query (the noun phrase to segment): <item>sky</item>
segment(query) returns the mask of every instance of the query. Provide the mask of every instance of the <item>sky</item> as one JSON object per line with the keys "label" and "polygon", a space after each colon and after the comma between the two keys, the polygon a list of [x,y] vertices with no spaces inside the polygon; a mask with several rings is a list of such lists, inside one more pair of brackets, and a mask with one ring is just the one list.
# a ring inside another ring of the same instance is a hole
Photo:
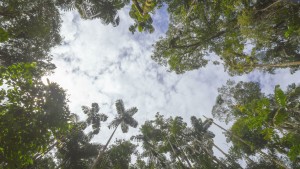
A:
{"label": "sky", "polygon": [[[77,12],[62,12],[62,21],[61,34],[64,38],[62,45],[56,47],[52,49],[53,61],[57,67],[54,74],[47,78],[58,83],[66,90],[69,97],[71,112],[78,114],[83,120],[85,117],[81,110],[81,105],[91,106],[92,103],[97,102],[100,106],[100,112],[108,115],[109,119],[102,126],[100,133],[92,139],[95,142],[105,143],[113,131],[107,128],[107,124],[111,121],[116,114],[115,105],[115,100],[122,99],[126,108],[137,107],[139,111],[134,117],[141,125],[146,120],[154,119],[154,115],[158,112],[166,117],[173,116],[182,116],[188,124],[191,116],[200,117],[204,119],[202,115],[212,118],[211,111],[217,95],[217,89],[226,83],[229,79],[237,81],[255,81],[260,83],[264,92],[269,93],[273,92],[275,85],[280,84],[284,90],[288,84],[300,82],[300,72],[291,75],[288,70],[278,70],[275,75],[266,74],[258,71],[243,76],[231,77],[226,73],[221,65],[217,66],[210,64],[204,68],[188,72],[180,75],[168,71],[168,69],[156,63],[151,59],[152,45],[159,37],[163,36],[167,29],[168,23],[168,17],[165,11],[160,11],[154,15],[154,25],[156,30],[153,34],[139,33],[131,34],[128,29],[133,22],[128,14],[130,9],[126,8],[119,12],[121,21],[119,26],[103,25],[100,20],[82,20]],[[226,151],[229,147],[221,130],[213,125],[210,130],[216,134],[215,143]],[[121,129],[118,129],[113,140],[122,138],[128,139],[133,135],[138,134],[138,129],[130,128],[128,134],[122,134]],[[224,123],[214,120],[223,126],[229,128]],[[217,157],[222,155],[216,151]]]}

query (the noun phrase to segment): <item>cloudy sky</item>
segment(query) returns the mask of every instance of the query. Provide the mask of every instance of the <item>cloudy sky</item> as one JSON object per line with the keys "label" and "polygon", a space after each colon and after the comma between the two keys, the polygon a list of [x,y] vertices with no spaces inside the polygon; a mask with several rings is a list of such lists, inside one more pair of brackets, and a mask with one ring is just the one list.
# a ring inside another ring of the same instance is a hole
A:
{"label": "cloudy sky", "polygon": [[[133,36],[127,29],[133,21],[128,17],[128,10],[127,8],[119,13],[121,20],[119,27],[114,27],[101,24],[101,20],[81,20],[77,12],[62,12],[63,21],[61,31],[64,41],[62,45],[55,48],[52,51],[54,58],[53,62],[58,66],[55,72],[49,79],[58,83],[67,90],[69,97],[71,111],[78,114],[84,118],[81,108],[82,104],[90,106],[92,102],[97,102],[101,107],[101,112],[110,115],[107,123],[111,121],[116,113],[114,104],[117,99],[122,99],[127,108],[136,106],[139,110],[135,117],[141,125],[146,120],[153,119],[156,112],[159,112],[167,117],[172,116],[182,116],[187,123],[192,115],[199,117],[203,115],[211,117],[211,110],[217,95],[217,88],[225,84],[228,79],[260,82],[265,92],[269,93],[273,91],[275,85],[279,84],[284,88],[289,84],[293,82],[299,83],[300,76],[300,72],[291,75],[288,70],[283,70],[277,71],[275,75],[265,74],[257,71],[244,76],[235,77],[231,77],[225,73],[222,66],[215,66],[211,64],[204,69],[188,72],[182,75],[178,75],[157,64],[150,59],[152,48],[152,44],[161,36],[163,36],[167,28],[168,18],[166,12],[162,11],[157,13],[154,17],[156,30],[154,34],[137,33]],[[216,133],[215,143],[225,150],[229,148],[225,141],[224,137],[219,129],[213,126],[211,129]],[[99,136],[96,136],[93,141],[105,143],[112,131],[107,130],[106,124],[102,126]],[[138,129],[134,129],[130,128],[128,134],[122,134],[119,128],[114,138],[123,138],[128,139],[133,135],[138,133]]]}

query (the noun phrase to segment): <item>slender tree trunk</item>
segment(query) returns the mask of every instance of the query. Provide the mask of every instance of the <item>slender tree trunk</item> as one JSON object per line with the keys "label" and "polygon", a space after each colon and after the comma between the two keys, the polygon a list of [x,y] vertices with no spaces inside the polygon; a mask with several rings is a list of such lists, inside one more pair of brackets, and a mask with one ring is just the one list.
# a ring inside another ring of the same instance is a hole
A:
{"label": "slender tree trunk", "polygon": [[179,150],[183,153],[185,161],[187,162],[190,168],[193,168],[189,160],[188,159],[187,155],[185,154],[184,150],[181,149],[175,137],[174,138],[176,143]]}
{"label": "slender tree trunk", "polygon": [[[199,143],[200,146],[204,151],[206,155],[207,155],[212,159],[217,162],[217,164],[223,168],[224,169],[228,168],[224,163],[223,165],[223,161],[222,163],[218,158],[211,154],[209,152],[205,146],[204,147],[200,141],[200,145]],[[199,151],[194,149],[194,151],[198,152],[200,154],[202,153],[200,152]],[[189,145],[192,149],[194,148]]]}
{"label": "slender tree trunk", "polygon": [[285,67],[296,66],[300,66],[300,61],[295,61],[293,62],[289,62],[274,64],[258,64],[253,66],[256,68],[276,68],[276,67],[280,68],[281,66],[281,68]]}
{"label": "slender tree trunk", "polygon": [[[66,134],[68,135],[60,136],[61,137],[57,140],[64,140],[60,142],[57,141],[50,146],[43,154],[38,154],[34,156],[34,160],[37,160],[44,156],[52,150],[52,149],[60,144],[67,139],[69,135],[67,134],[72,134],[73,132],[77,132],[77,129],[72,130],[70,133]],[[48,85],[50,85],[50,82],[48,78],[47,81]],[[80,128],[84,125],[83,124],[78,127]],[[55,139],[51,140],[54,141],[55,141]]]}
{"label": "slender tree trunk", "polygon": [[[286,169],[288,169],[288,167],[287,167],[279,161],[271,157],[265,153],[260,150],[257,151],[261,154],[261,155],[266,157],[267,158],[272,161],[279,166],[282,167]],[[238,136],[237,136],[233,133],[227,130],[214,122],[212,123],[214,124],[221,129],[225,131],[229,134],[243,143],[251,147],[251,145],[242,139]],[[206,116],[203,117],[207,118]]]}
{"label": "slender tree trunk", "polygon": [[99,153],[91,168],[91,169],[95,169],[97,164],[99,163],[99,161],[107,148],[109,143],[110,143],[111,140],[117,129],[120,124],[120,122],[116,127],[115,129],[111,135],[109,139],[105,145],[102,150],[100,149]]}
{"label": "slender tree trunk", "polygon": [[240,166],[238,167],[242,168],[239,164],[234,161],[236,160],[234,160],[226,153],[220,148],[216,145],[217,144],[212,143],[215,148],[217,149],[231,161],[231,163],[235,164],[235,166]]}
{"label": "slender tree trunk", "polygon": [[[148,142],[146,141],[144,141],[144,143],[148,144],[151,150],[155,152],[157,155],[158,153],[158,157],[156,157],[160,162],[161,164],[165,164],[165,160],[164,162],[162,158],[161,160],[160,154],[156,151],[154,146]],[[169,168],[171,167],[169,166],[168,166]]]}
{"label": "slender tree trunk", "polygon": [[186,168],[183,164],[183,163],[179,157],[178,158],[177,154],[174,149],[167,135],[168,144],[169,143],[174,154],[177,159],[184,169],[185,168]]}
{"label": "slender tree trunk", "polygon": [[[213,143],[213,146],[216,146],[216,148],[228,158],[231,160],[230,156],[220,149],[220,148]],[[192,136],[196,142],[198,142],[200,146],[204,149],[205,149],[205,152],[208,153],[209,153],[207,149],[205,148],[203,148],[202,144],[198,139],[193,136]],[[222,167],[228,168],[226,167],[228,166],[225,166],[221,161],[222,165],[221,163]],[[217,159],[213,159],[219,163],[220,161]]]}
{"label": "slender tree trunk", "polygon": [[45,150],[47,151],[42,154],[38,154],[34,156],[34,161],[35,161],[39,159],[50,152],[53,148],[57,146],[60,142],[57,141],[50,146],[47,150]]}
{"label": "slender tree trunk", "polygon": [[260,11],[266,11],[267,10],[278,3],[284,1],[282,0],[277,0],[277,1],[273,3],[267,7],[263,9],[259,10]]}

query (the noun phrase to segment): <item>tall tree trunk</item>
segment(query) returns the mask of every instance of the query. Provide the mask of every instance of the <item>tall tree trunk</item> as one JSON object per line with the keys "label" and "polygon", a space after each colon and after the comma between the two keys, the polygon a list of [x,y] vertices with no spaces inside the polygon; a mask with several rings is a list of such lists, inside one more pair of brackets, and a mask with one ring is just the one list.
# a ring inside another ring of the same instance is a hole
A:
{"label": "tall tree trunk", "polygon": [[[159,155],[157,157],[155,156],[160,162],[160,163],[165,165],[166,164],[164,160],[162,159],[161,158],[160,154],[156,151],[154,146],[147,141],[144,141],[144,143],[148,144],[151,150],[155,152],[155,153]],[[170,168],[170,166],[167,167]]]}
{"label": "tall tree trunk", "polygon": [[[289,168],[287,167],[279,161],[268,155],[260,150],[257,151],[263,156],[267,158],[272,161],[279,166],[284,168],[287,169]],[[221,129],[225,131],[229,134],[243,143],[251,147],[251,145],[238,136],[237,136],[233,133],[227,130],[214,122],[212,123],[214,124]],[[203,117],[207,118],[206,116]]]}
{"label": "tall tree trunk", "polygon": [[[223,162],[218,159],[218,158],[211,154],[209,152],[205,146],[204,147],[200,141],[200,144],[199,144],[202,149],[204,150],[205,154],[209,156],[212,160],[216,161],[216,163],[224,169],[225,169],[229,168],[224,164],[223,163]],[[193,151],[197,152],[197,153],[201,154],[201,152],[200,152],[192,147],[193,146],[188,145],[189,147],[193,149]]]}
{"label": "tall tree trunk", "polygon": [[179,157],[178,158],[177,154],[174,149],[173,146],[170,141],[167,135],[166,139],[167,137],[168,142],[170,145],[173,152],[175,156],[176,159],[177,157],[177,159],[183,168],[187,168],[183,165],[183,163]]}
{"label": "tall tree trunk", "polygon": [[239,164],[234,161],[236,160],[234,160],[226,153],[220,148],[216,145],[217,144],[212,143],[215,148],[219,150],[222,154],[228,158],[231,162],[232,163],[236,166],[240,166],[238,167],[242,168]]}
{"label": "tall tree trunk", "polygon": [[95,169],[97,164],[99,163],[99,161],[107,148],[109,143],[110,143],[111,140],[117,129],[120,124],[120,122],[116,127],[115,129],[111,135],[109,139],[105,145],[102,150],[100,149],[99,153],[91,168],[91,169]]}
{"label": "tall tree trunk", "polygon": [[188,159],[187,155],[185,154],[184,150],[181,149],[175,137],[174,138],[176,143],[179,150],[183,153],[185,161],[187,162],[190,168],[193,168],[192,165]]}
{"label": "tall tree trunk", "polygon": [[[226,156],[232,163],[237,165],[240,166],[240,165],[235,162],[235,161],[231,159],[231,157],[227,154],[220,148],[216,145],[215,144],[214,142],[213,145],[213,146],[217,148],[220,152]],[[201,145],[202,148],[202,144],[196,137],[192,136],[196,141],[197,142]],[[207,152],[207,149],[206,150]]]}
{"label": "tall tree trunk", "polygon": [[292,62],[279,63],[275,64],[257,64],[253,66],[256,68],[274,68],[278,67],[280,68],[294,66],[300,66],[300,61],[296,61]]}
{"label": "tall tree trunk", "polygon": [[202,146],[204,149],[207,155],[208,155],[214,160],[218,163],[219,166],[222,166],[223,169],[227,169],[228,167],[221,161],[216,157],[208,152],[207,148],[204,146]]}

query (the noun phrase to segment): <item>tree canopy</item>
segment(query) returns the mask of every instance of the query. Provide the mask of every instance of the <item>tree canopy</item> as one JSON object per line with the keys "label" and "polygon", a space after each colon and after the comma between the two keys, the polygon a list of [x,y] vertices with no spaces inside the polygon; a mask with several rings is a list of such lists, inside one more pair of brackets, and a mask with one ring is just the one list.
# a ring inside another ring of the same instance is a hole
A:
{"label": "tree canopy", "polygon": [[[228,86],[224,86],[218,91],[221,93],[217,98],[216,104],[213,110],[213,115],[220,118],[221,117],[231,115],[230,121],[234,121],[229,134],[228,135],[228,139],[232,141],[233,145],[231,149],[232,153],[242,157],[249,155],[262,154],[260,150],[268,150],[268,153],[273,157],[265,157],[269,162],[280,161],[279,159],[285,157],[290,163],[291,167],[296,167],[299,162],[300,149],[299,148],[300,143],[299,140],[300,136],[299,129],[299,109],[300,89],[299,85],[293,84],[289,85],[286,91],[283,91],[280,86],[276,86],[272,95],[266,95],[261,93],[259,85],[252,82],[239,82],[234,87],[231,82]],[[251,96],[247,95],[250,93],[254,95]],[[267,156],[263,154],[262,156]]]}
{"label": "tree canopy", "polygon": [[[232,75],[248,73],[257,68],[269,71],[279,67],[290,67],[296,70],[299,66],[299,25],[300,21],[299,14],[299,10],[300,4],[289,1],[279,1],[275,0],[261,1],[233,1],[229,0],[225,1],[217,0],[212,1],[196,1],[186,9],[172,11],[170,8],[170,19],[169,28],[165,37],[156,42],[154,51],[152,58],[160,64],[167,66],[173,71],[177,73],[183,73],[187,71],[205,67],[209,61],[213,61],[214,63],[221,62],[227,71]],[[210,54],[215,54],[220,57],[217,61],[210,58]],[[175,6],[176,1],[171,1]]]}
{"label": "tree canopy", "polygon": [[[234,169],[243,168],[239,161],[243,159],[246,163],[244,168],[254,169],[263,168],[300,168],[300,84],[290,84],[285,91],[279,85],[275,86],[273,93],[268,95],[262,92],[260,84],[256,82],[239,82],[229,81],[218,90],[219,94],[212,109],[212,115],[218,120],[234,123],[228,130],[219,125],[212,119],[208,118],[204,120],[195,116],[190,116],[190,122],[185,121],[184,116],[165,117],[159,113],[141,124],[138,134],[131,136],[130,140],[121,139],[111,142],[119,125],[123,133],[128,133],[130,127],[137,128],[139,123],[134,117],[138,110],[135,106],[126,110],[122,99],[115,101],[116,115],[112,121],[107,114],[100,113],[99,103],[93,103],[89,106],[81,106],[85,117],[81,119],[69,110],[67,93],[59,84],[46,79],[45,75],[51,74],[56,67],[52,62],[51,49],[61,43],[62,39],[60,34],[61,20],[60,10],[77,10],[82,19],[98,19],[106,25],[118,26],[120,22],[119,11],[130,4],[129,15],[134,21],[128,30],[133,33],[137,31],[153,33],[155,29],[153,15],[166,6],[170,19],[167,33],[154,44],[152,59],[173,71],[180,73],[205,67],[210,61],[216,64],[222,63],[230,75],[240,75],[258,69],[273,73],[276,68],[291,68],[292,73],[299,69],[300,61],[300,3],[292,0],[268,0],[262,1],[248,0],[119,0],[1,0],[0,6],[0,168],[19,169],[59,168],[64,169],[106,168],[121,169],[125,168],[136,169],[171,169],[175,168],[192,169]],[[209,130],[212,124],[222,129],[231,147],[227,153],[215,143],[215,133]],[[98,143],[103,126],[113,130],[105,145]],[[222,154],[221,158],[216,155],[216,151]],[[104,123],[109,119],[110,123]]]}

